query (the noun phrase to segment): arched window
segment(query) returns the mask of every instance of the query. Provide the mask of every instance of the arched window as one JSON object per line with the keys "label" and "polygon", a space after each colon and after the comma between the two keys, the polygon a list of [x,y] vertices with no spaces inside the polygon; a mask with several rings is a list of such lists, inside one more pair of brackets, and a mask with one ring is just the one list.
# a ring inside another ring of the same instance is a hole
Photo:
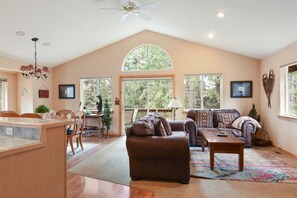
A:
{"label": "arched window", "polygon": [[125,59],[122,67],[122,71],[146,71],[165,70],[169,70],[173,68],[171,59],[165,50],[157,46],[149,44],[147,44],[138,47],[134,49],[127,55]]}

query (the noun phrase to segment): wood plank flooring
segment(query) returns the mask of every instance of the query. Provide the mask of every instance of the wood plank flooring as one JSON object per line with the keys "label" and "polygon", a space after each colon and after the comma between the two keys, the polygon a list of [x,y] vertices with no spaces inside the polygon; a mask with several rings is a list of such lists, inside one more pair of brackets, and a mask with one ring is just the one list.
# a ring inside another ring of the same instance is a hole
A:
{"label": "wood plank flooring", "polygon": [[[150,198],[155,196],[152,191],[142,189],[138,188],[121,185],[109,182],[95,179],[74,174],[70,173],[67,173],[67,198],[124,198],[128,197],[139,198]],[[67,170],[73,167],[90,156],[106,146],[107,145],[115,140],[117,138],[113,137],[108,139],[101,138],[94,134],[90,134],[83,137],[83,142],[98,143],[98,145],[86,151],[82,154],[70,160],[67,160]]]}

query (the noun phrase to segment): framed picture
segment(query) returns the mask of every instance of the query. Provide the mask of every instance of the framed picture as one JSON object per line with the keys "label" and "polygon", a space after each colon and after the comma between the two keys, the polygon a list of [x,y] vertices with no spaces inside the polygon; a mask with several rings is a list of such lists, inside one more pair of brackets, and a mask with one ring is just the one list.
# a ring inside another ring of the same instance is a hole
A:
{"label": "framed picture", "polygon": [[231,81],[231,98],[251,98],[252,96],[252,81]]}
{"label": "framed picture", "polygon": [[74,99],[75,97],[75,85],[73,84],[62,84],[60,85],[59,86],[59,99]]}
{"label": "framed picture", "polygon": [[49,90],[39,90],[39,98],[49,98]]}

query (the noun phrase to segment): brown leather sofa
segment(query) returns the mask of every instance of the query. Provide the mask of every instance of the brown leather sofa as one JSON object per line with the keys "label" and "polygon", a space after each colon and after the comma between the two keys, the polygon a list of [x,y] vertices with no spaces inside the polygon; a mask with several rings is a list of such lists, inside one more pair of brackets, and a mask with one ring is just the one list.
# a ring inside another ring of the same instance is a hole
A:
{"label": "brown leather sofa", "polygon": [[143,136],[135,135],[132,126],[128,126],[126,130],[127,137],[126,144],[127,149],[129,157],[130,172],[130,176],[132,180],[144,179],[150,179],[173,180],[181,182],[183,184],[188,184],[190,179],[190,156],[189,143],[188,138],[185,132],[184,121],[174,121],[169,123],[171,127],[172,131],[172,135],[168,136],[161,136],[151,135]]}
{"label": "brown leather sofa", "polygon": [[188,111],[185,126],[185,131],[189,134],[189,138],[190,146],[201,146],[202,137],[200,131],[202,129],[208,129],[211,131],[217,130],[220,131],[226,131],[233,134],[238,138],[245,142],[245,147],[251,147],[251,139],[252,135],[256,132],[257,126],[251,121],[245,121],[242,125],[241,129],[236,129],[232,127],[221,126],[221,120],[218,120],[223,116],[230,116],[229,120],[231,124],[235,120],[241,116],[237,110],[233,109],[204,109],[200,110],[192,110]]}

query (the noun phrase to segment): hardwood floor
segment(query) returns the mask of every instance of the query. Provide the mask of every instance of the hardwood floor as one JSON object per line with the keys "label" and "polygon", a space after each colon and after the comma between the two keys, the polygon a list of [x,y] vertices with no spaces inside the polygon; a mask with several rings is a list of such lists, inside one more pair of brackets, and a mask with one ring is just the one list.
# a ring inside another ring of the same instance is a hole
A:
{"label": "hardwood floor", "polygon": [[[135,198],[150,198],[155,196],[152,191],[142,189],[138,188],[121,185],[109,182],[95,179],[74,174],[70,173],[67,173],[67,198],[120,198],[132,197]],[[88,150],[74,158],[67,160],[67,170],[73,167],[90,156],[106,146],[107,145],[112,142],[117,138],[113,137],[108,139],[98,137],[96,134],[90,134],[83,137],[83,143],[98,143],[98,145]]]}

